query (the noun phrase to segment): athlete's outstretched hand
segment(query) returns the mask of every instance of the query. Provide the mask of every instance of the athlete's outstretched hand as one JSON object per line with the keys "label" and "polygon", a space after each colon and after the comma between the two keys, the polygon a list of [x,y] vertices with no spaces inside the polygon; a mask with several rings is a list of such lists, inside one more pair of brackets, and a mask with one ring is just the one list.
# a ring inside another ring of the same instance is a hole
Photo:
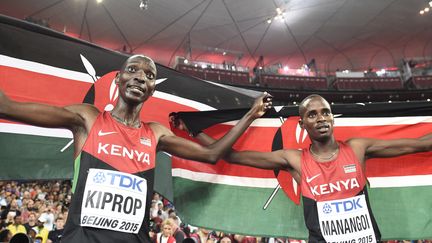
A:
{"label": "athlete's outstretched hand", "polygon": [[252,115],[255,119],[260,117],[265,114],[266,111],[272,108],[272,100],[273,96],[266,92],[264,92],[264,93],[257,98],[256,98],[254,103],[252,107],[249,112],[251,112]]}
{"label": "athlete's outstretched hand", "polygon": [[189,133],[189,131],[187,127],[183,121],[176,112],[173,112],[169,114],[169,121],[172,125],[174,127],[178,129]]}
{"label": "athlete's outstretched hand", "polygon": [[[254,103],[249,111],[250,115],[251,113],[254,119],[258,118],[265,114],[266,111],[272,108],[272,100],[273,96],[272,96],[266,92],[264,92],[264,93],[255,99]],[[189,133],[189,130],[186,125],[183,121],[178,115],[179,114],[172,112],[169,116],[170,123],[176,128],[180,130],[182,130],[188,133]]]}

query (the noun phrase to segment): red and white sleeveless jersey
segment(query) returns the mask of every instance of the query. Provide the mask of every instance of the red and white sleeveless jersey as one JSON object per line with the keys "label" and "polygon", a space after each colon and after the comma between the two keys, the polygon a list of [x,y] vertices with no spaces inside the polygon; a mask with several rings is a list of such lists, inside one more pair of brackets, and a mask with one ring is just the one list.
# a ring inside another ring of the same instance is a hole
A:
{"label": "red and white sleeveless jersey", "polygon": [[155,168],[156,148],[156,141],[153,132],[147,124],[142,122],[140,128],[132,128],[115,121],[112,117],[109,112],[102,112],[104,113],[98,116],[84,145],[82,150],[105,162],[117,170],[128,173],[135,173],[149,170]]}
{"label": "red and white sleeveless jersey", "polygon": [[302,155],[302,161],[301,188],[303,196],[316,201],[322,201],[347,198],[348,197],[356,196],[361,191],[362,191],[366,183],[366,179],[361,166],[351,147],[345,143],[338,141],[339,147],[339,152],[336,158],[330,161],[324,162],[317,162],[313,157],[308,149],[304,149]]}

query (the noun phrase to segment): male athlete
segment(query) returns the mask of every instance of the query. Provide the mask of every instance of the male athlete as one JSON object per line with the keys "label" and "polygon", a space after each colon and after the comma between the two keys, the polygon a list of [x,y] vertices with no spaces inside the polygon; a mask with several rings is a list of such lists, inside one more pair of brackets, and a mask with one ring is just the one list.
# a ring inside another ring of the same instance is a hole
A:
{"label": "male athlete", "polygon": [[[380,232],[370,209],[366,187],[365,165],[366,159],[382,157],[394,157],[412,153],[431,151],[432,147],[432,134],[415,139],[400,139],[384,140],[368,138],[353,138],[346,141],[337,141],[333,134],[334,118],[329,103],[322,97],[318,95],[310,95],[303,100],[299,106],[300,126],[306,130],[312,143],[309,148],[301,150],[293,149],[286,149],[269,152],[243,151],[233,151],[224,158],[230,162],[265,169],[283,169],[289,171],[295,180],[300,184],[303,198],[304,214],[306,225],[309,231],[309,242],[380,242]],[[202,132],[195,137],[205,144],[211,144],[214,140]],[[180,129],[188,130],[180,120],[174,124]]]}
{"label": "male athlete", "polygon": [[143,103],[155,92],[156,66],[151,58],[140,55],[134,55],[127,59],[115,79],[119,92],[119,98],[112,112],[101,112],[93,105],[83,104],[60,107],[34,103],[23,103],[12,101],[0,91],[0,118],[8,119],[44,127],[69,129],[73,134],[75,163],[73,197],[63,236],[62,242],[67,243],[145,242],[149,243],[149,210],[153,189],[155,161],[157,151],[165,151],[176,156],[206,162],[215,162],[226,153],[251,122],[271,107],[271,96],[265,93],[257,99],[251,109],[229,133],[212,145],[202,146],[176,136],[167,128],[158,123],[153,122],[145,123],[140,120],[140,114]]}

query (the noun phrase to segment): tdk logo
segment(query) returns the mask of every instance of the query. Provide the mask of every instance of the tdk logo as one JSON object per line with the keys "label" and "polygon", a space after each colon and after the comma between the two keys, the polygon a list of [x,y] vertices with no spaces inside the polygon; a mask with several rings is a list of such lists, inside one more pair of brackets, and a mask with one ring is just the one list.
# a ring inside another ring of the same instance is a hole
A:
{"label": "tdk logo", "polygon": [[108,178],[108,182],[110,185],[137,190],[141,192],[142,192],[141,185],[141,184],[144,180],[144,179],[133,177],[123,174],[119,174],[111,172],[107,172],[106,174]]}
{"label": "tdk logo", "polygon": [[327,203],[325,203],[322,209],[323,211],[323,213],[328,214],[332,212],[332,210],[331,206]]}
{"label": "tdk logo", "polygon": [[103,172],[97,172],[93,178],[93,181],[96,183],[104,183],[106,180],[106,178]]}
{"label": "tdk logo", "polygon": [[336,210],[337,213],[342,212],[347,212],[361,208],[363,208],[359,201],[360,201],[360,197],[356,198],[355,198],[344,201],[333,202],[329,204],[333,205]]}

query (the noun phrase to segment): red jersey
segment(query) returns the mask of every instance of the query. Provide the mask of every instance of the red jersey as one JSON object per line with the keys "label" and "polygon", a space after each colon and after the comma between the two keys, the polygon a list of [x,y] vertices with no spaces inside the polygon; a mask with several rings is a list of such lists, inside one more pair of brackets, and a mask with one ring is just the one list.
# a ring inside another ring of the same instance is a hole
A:
{"label": "red jersey", "polygon": [[377,243],[380,238],[380,233],[377,225],[369,206],[366,183],[366,178],[359,161],[350,146],[343,142],[338,141],[339,147],[339,152],[333,160],[322,162],[316,161],[312,156],[309,149],[304,149],[302,153],[301,166],[302,173],[301,176],[301,188],[303,200],[303,205],[305,222],[309,232],[309,242],[325,242],[322,232],[321,226],[319,222],[317,207],[317,202],[342,199],[348,198],[364,194],[366,198],[367,207],[371,220]]}
{"label": "red jersey", "polygon": [[93,125],[81,152],[75,161],[73,197],[62,241],[66,243],[85,242],[105,243],[112,242],[125,242],[150,243],[148,222],[153,190],[157,142],[152,130],[146,123],[141,123],[141,128],[132,128],[115,121],[109,112],[102,112],[97,118]]}
{"label": "red jersey", "polygon": [[151,169],[155,167],[156,143],[153,132],[147,124],[142,122],[140,128],[132,128],[124,125],[114,120],[109,112],[104,112],[98,116],[84,145],[82,150],[96,157],[120,171],[128,173],[135,173]]}
{"label": "red jersey", "polygon": [[355,196],[362,190],[366,184],[366,179],[360,164],[352,149],[346,144],[342,142],[339,142],[339,152],[334,160],[323,162],[317,162],[312,156],[309,149],[304,149],[302,155],[302,161],[301,188],[303,196],[318,201],[340,199]]}

